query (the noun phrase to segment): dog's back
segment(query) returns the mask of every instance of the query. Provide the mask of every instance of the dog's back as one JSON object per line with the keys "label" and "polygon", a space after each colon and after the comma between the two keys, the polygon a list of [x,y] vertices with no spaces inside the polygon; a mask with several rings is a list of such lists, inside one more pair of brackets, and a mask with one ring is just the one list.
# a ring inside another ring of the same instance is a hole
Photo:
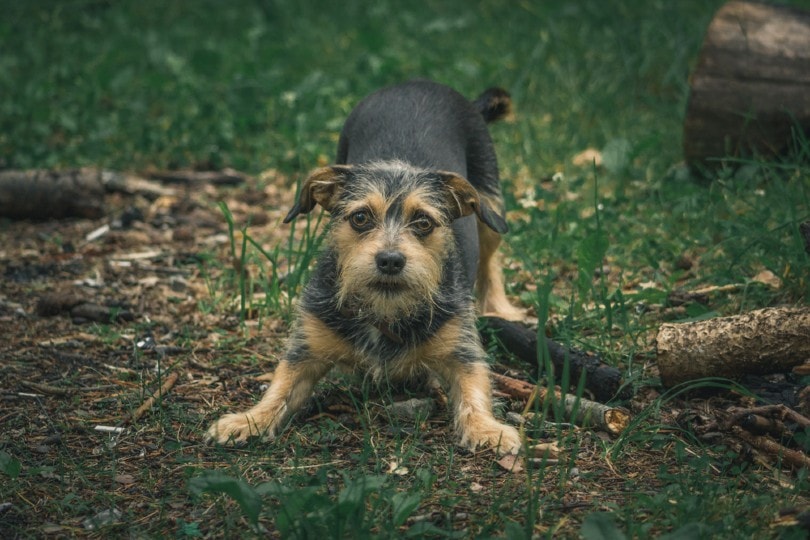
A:
{"label": "dog's back", "polygon": [[427,169],[455,172],[467,178],[482,194],[499,196],[499,182],[496,156],[486,123],[502,117],[509,108],[509,96],[504,90],[489,89],[473,103],[451,88],[431,81],[416,80],[378,90],[360,102],[346,121],[338,143],[337,164],[353,164],[397,159]]}

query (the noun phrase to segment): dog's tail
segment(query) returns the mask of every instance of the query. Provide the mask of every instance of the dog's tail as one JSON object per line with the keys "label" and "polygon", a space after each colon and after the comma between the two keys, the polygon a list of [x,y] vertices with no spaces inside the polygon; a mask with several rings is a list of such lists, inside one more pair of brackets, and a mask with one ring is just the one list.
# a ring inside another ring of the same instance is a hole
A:
{"label": "dog's tail", "polygon": [[486,122],[489,123],[502,119],[511,113],[511,95],[505,90],[498,87],[493,87],[484,91],[478,98],[473,101],[473,105],[483,117]]}

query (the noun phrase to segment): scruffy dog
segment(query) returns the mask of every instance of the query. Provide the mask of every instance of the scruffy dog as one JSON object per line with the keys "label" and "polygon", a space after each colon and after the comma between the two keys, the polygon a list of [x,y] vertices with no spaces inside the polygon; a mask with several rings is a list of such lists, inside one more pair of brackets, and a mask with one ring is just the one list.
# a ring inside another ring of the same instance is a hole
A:
{"label": "scruffy dog", "polygon": [[506,232],[496,157],[485,122],[501,118],[509,109],[509,95],[501,89],[489,89],[473,103],[446,86],[427,81],[414,81],[380,90],[363,100],[348,118],[340,136],[336,165],[315,170],[302,185],[298,200],[285,219],[285,223],[319,205],[332,214],[325,248],[300,299],[285,358],[280,361],[269,389],[259,403],[246,412],[224,415],[209,428],[207,438],[218,443],[241,442],[254,435],[274,438],[288,417],[308,399],[316,382],[336,365],[364,371],[379,380],[436,377],[447,386],[457,436],[462,447],[492,446],[502,453],[517,453],[522,444],[518,432],[493,417],[488,363],[476,329],[473,284],[477,290],[479,310],[513,319],[521,316],[504,295],[502,272],[496,254],[501,234]]}

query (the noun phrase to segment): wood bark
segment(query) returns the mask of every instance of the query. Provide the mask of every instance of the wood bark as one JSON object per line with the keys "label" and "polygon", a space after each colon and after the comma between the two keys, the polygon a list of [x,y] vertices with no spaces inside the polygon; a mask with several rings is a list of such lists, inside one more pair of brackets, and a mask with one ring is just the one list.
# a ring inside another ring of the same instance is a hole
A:
{"label": "wood bark", "polygon": [[162,196],[177,196],[177,190],[163,186],[159,183],[128,174],[92,168],[62,170],[47,170],[41,169],[0,171],[0,217],[41,220],[73,217],[95,219],[106,214],[105,194],[109,192],[137,193],[153,199]]}
{"label": "wood bark", "polygon": [[230,168],[226,168],[219,171],[172,170],[147,170],[144,174],[146,177],[162,181],[162,182],[180,184],[207,184],[229,186],[233,186],[243,184],[247,178],[245,174]]}
{"label": "wood bark", "polygon": [[103,172],[97,169],[84,168],[62,171],[40,170],[14,170],[0,171],[0,216],[15,219],[56,219],[68,217],[97,218],[104,215],[104,185]]}
{"label": "wood bark", "polygon": [[810,356],[810,308],[766,308],[737,316],[712,319],[698,322],[662,325],[658,332],[656,340],[658,366],[663,386],[671,387],[684,382],[709,377],[724,377],[734,379],[746,374],[764,374],[790,370],[794,366],[803,364]]}
{"label": "wood bark", "polygon": [[[613,435],[617,435],[624,431],[630,423],[631,419],[630,413],[626,409],[619,407],[611,407],[594,401],[568,394],[563,397],[559,391],[555,390],[554,397],[558,400],[564,399],[564,405],[566,418],[577,425],[585,427],[591,426],[609,433]],[[493,374],[492,377],[497,389],[513,397],[529,401],[536,399],[544,400],[549,398],[548,390],[544,387],[500,374]]]}
{"label": "wood bark", "polygon": [[[592,393],[597,401],[606,402],[616,397],[625,398],[630,397],[630,389],[622,386],[622,375],[620,370],[606,364],[598,357],[576,349],[568,348],[550,339],[546,340],[556,379],[562,374],[567,362],[572,384],[577,384],[584,371],[585,375],[585,388]],[[482,317],[480,320],[482,324],[481,333],[483,340],[488,343],[493,333],[505,349],[532,367],[533,374],[538,376],[538,341],[537,332],[518,323],[495,317]]]}
{"label": "wood bark", "polygon": [[708,28],[697,64],[692,74],[684,127],[683,140],[685,159],[689,164],[705,164],[712,158],[746,155],[753,153],[772,154],[784,151],[790,143],[793,131],[797,128],[810,134],[810,12],[791,7],[744,1],[731,1],[719,9]]}

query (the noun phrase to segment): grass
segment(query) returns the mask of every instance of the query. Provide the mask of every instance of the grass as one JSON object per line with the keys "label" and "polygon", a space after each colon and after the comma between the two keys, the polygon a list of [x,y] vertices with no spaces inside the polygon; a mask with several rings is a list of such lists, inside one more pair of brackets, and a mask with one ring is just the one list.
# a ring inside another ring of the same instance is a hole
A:
{"label": "grass", "polygon": [[[681,128],[688,89],[687,77],[709,20],[721,1],[476,2],[343,1],[121,2],[76,0],[59,2],[4,2],[0,31],[0,168],[99,166],[115,169],[230,166],[254,174],[274,168],[290,187],[310,169],[331,160],[342,121],[360,97],[383,85],[418,76],[449,83],[470,97],[492,84],[510,90],[517,108],[514,122],[492,126],[511,214],[506,266],[510,291],[534,310],[555,338],[604,355],[637,389],[658,387],[650,372],[651,338],[661,322],[733,314],[769,305],[806,305],[810,296],[810,267],[796,225],[810,218],[810,144],[799,137],[792,155],[774,160],[748,158],[697,177],[681,164]],[[800,531],[767,527],[780,507],[807,503],[808,471],[791,476],[739,461],[728,449],[709,446],[662,419],[676,396],[666,395],[647,403],[632,431],[619,440],[605,440],[590,432],[537,423],[529,429],[540,439],[556,440],[569,454],[559,467],[532,467],[511,475],[488,460],[458,453],[441,425],[390,421],[377,404],[391,399],[338,377],[320,389],[313,422],[298,422],[281,440],[232,451],[199,447],[200,436],[216,411],[168,400],[144,433],[123,435],[77,453],[63,446],[55,458],[32,455],[20,441],[0,436],[0,501],[38,510],[22,527],[0,516],[9,536],[45,536],[51,524],[74,523],[68,534],[153,537],[248,536],[388,538],[393,537],[624,537],[799,538]],[[271,247],[221,203],[220,211],[231,242],[224,255],[200,257],[210,295],[199,311],[240,315],[238,329],[224,325],[206,331],[221,335],[214,365],[233,378],[267,359],[252,350],[262,334],[247,322],[285,323],[318,245],[319,217],[291,225]],[[735,291],[677,309],[666,306],[671,291],[739,283]],[[134,506],[121,478],[123,467],[152,500]],[[134,471],[126,465],[136,451],[161,456],[155,465]],[[234,406],[250,403],[261,390],[232,383]],[[36,482],[59,477],[58,489],[41,500],[32,500]],[[574,165],[573,158],[589,148],[601,152],[603,165]],[[150,394],[160,384],[140,375],[138,397]],[[756,279],[766,269],[781,280],[778,289]],[[123,515],[107,522],[99,512],[114,507]],[[541,419],[556,417],[548,404],[536,407]],[[186,330],[179,339],[186,343],[207,332]],[[97,515],[101,532],[80,524]],[[135,367],[146,363],[136,350],[128,358]],[[63,404],[69,418],[77,402]]]}

